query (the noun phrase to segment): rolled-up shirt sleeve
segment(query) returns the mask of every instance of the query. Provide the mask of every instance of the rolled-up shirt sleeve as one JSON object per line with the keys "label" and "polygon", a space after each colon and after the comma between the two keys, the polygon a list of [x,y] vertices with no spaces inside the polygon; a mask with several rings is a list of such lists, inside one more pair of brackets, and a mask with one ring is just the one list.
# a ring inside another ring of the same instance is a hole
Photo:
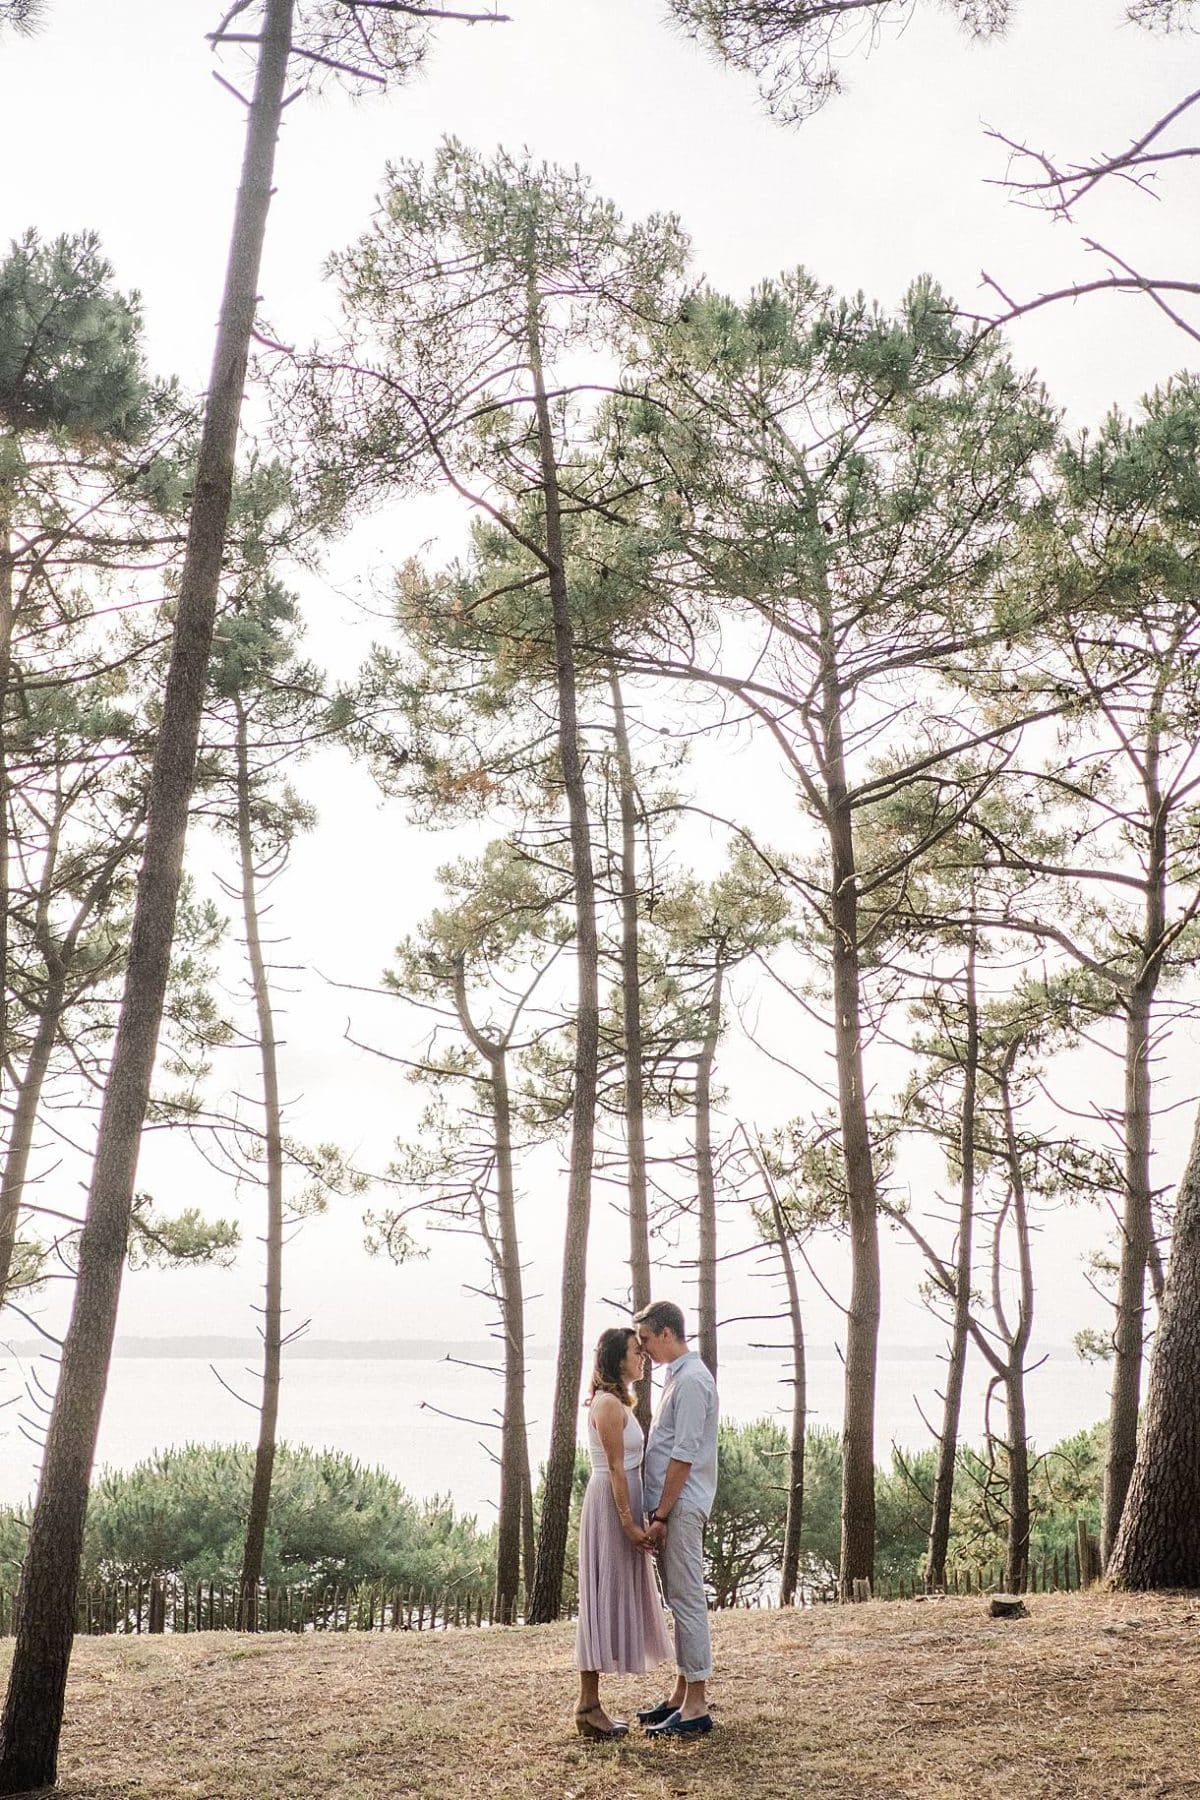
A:
{"label": "rolled-up shirt sleeve", "polygon": [[696,1461],[704,1445],[708,1413],[708,1394],[698,1382],[681,1383],[675,1398],[674,1411],[674,1440],[671,1446],[671,1460],[691,1464]]}

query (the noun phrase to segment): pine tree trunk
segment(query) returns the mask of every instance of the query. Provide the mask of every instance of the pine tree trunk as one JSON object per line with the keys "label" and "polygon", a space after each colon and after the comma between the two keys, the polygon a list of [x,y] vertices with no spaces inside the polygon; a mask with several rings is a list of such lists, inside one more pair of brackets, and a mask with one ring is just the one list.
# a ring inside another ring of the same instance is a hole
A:
{"label": "pine tree trunk", "polygon": [[[16,1079],[3,1173],[0,1177],[0,1306],[11,1281],[14,1250],[42,1094],[66,1010],[90,984],[88,976],[96,972],[94,965],[68,992],[80,937],[106,896],[115,871],[125,859],[141,825],[139,820],[128,822],[125,833],[97,866],[66,932],[56,938],[50,919],[51,900],[61,885],[58,874],[65,808],[59,795],[49,825],[36,908],[36,939],[47,973],[23,1074]],[[10,1067],[16,1061],[9,1045]]]}
{"label": "pine tree trunk", "polygon": [[564,562],[555,440],[542,367],[540,335],[540,303],[531,271],[527,349],[535,395],[543,501],[545,508],[545,544],[552,609],[557,695],[559,757],[568,810],[574,897],[577,985],[571,1138],[555,1384],[533,1589],[526,1615],[531,1623],[549,1623],[559,1615],[572,1492],[582,1372],[584,1315],[598,1070],[599,1022],[599,957],[590,823],[578,727],[574,634]]}
{"label": "pine tree trunk", "polygon": [[[627,1148],[632,1309],[635,1313],[650,1303],[651,1293],[646,1152],[636,839],[638,806],[622,691],[616,671],[609,671],[618,769],[621,828],[620,882],[625,1124]],[[649,1366],[637,1386],[637,1414],[644,1431],[648,1430],[652,1407],[652,1380]]]}
{"label": "pine tree trunk", "polygon": [[532,1579],[533,1537],[526,1409],[526,1366],[523,1279],[516,1215],[511,1108],[507,1061],[507,1040],[494,1039],[479,1028],[471,1014],[467,991],[465,958],[460,953],[454,961],[453,989],[455,1008],[462,1031],[487,1066],[492,1118],[492,1145],[495,1159],[497,1231],[489,1227],[484,1203],[480,1201],[481,1226],[490,1254],[504,1346],[504,1403],[501,1438],[495,1613],[499,1623],[515,1623],[524,1560],[527,1589]]}
{"label": "pine tree trunk", "polygon": [[787,1293],[793,1364],[793,1400],[789,1460],[789,1480],[781,1575],[780,1602],[783,1606],[795,1605],[798,1583],[803,1523],[807,1413],[806,1347],[798,1287],[785,1218],[777,1200],[772,1192],[772,1213]]}
{"label": "pine tree trunk", "polygon": [[260,930],[251,810],[251,784],[248,757],[246,715],[238,702],[236,739],[238,839],[245,937],[256,1011],[263,1101],[267,1207],[265,1292],[262,1330],[264,1353],[258,1440],[240,1580],[244,1628],[257,1630],[257,1591],[261,1578],[276,1451],[282,1351],[282,1271],[284,1224],[282,1126],[272,1000]]}
{"label": "pine tree trunk", "polygon": [[[0,1102],[5,1099],[4,1087],[7,1062],[11,1052],[9,1040],[10,970],[10,819],[7,711],[11,672],[11,649],[14,620],[14,566],[11,543],[12,523],[8,494],[0,485]],[[7,1280],[7,1267],[0,1283],[0,1300],[3,1296]]]}
{"label": "pine tree trunk", "polygon": [[50,1786],[55,1779],[91,1470],[109,1368],[139,1151],[166,988],[188,814],[234,470],[235,450],[290,46],[292,0],[267,0],[228,268],[196,474],[195,493],[173,635],[173,647],[153,765],[147,835],[138,887],[125,989],[101,1117],[73,1303],[22,1576],[20,1619],[0,1734],[0,1794],[18,1794]]}
{"label": "pine tree trunk", "polygon": [[852,1598],[854,1580],[873,1579],[875,1530],[874,1434],[878,1341],[881,1301],[879,1252],[873,1169],[863,1079],[859,1019],[858,962],[854,942],[856,903],[852,889],[845,889],[834,907],[834,991],[840,1107],[848,1189],[852,1275],[846,1334],[841,1527],[840,1590],[844,1599]]}
{"label": "pine tree trunk", "polygon": [[520,1587],[525,1499],[529,1482],[525,1384],[526,1380],[523,1282],[516,1219],[511,1132],[511,1116],[505,1052],[500,1049],[490,1064],[497,1175],[497,1199],[501,1263],[498,1271],[504,1351],[504,1412],[502,1426],[500,1484],[497,1548],[496,1611],[501,1622],[515,1622]]}
{"label": "pine tree trunk", "polygon": [[1148,733],[1142,773],[1149,833],[1141,948],[1142,964],[1136,984],[1127,999],[1125,1044],[1124,1165],[1125,1186],[1120,1247],[1112,1381],[1101,1524],[1101,1562],[1106,1566],[1116,1540],[1136,1457],[1145,1333],[1146,1276],[1154,1245],[1151,1170],[1152,1140],[1152,1092],[1151,1059],[1154,998],[1159,976],[1165,931],[1169,814],[1159,789],[1159,729],[1152,723]]}
{"label": "pine tree trunk", "polygon": [[944,1588],[962,1399],[969,1335],[974,1225],[976,1103],[979,1056],[978,1000],[976,978],[977,937],[973,928],[968,937],[965,1004],[966,1034],[963,1057],[963,1087],[959,1151],[961,1171],[954,1300],[950,1348],[938,1451],[925,1578],[927,1589]]}
{"label": "pine tree trunk", "polygon": [[[1010,1334],[1004,1377],[1006,1400],[1009,1471],[1007,1578],[1011,1592],[1022,1592],[1027,1577],[1030,1530],[1029,1465],[1025,1392],[1025,1360],[1032,1332],[1035,1295],[1029,1218],[1025,1181],[1011,1095],[1010,1076],[1016,1053],[1015,1045],[1005,1058],[999,1081],[1016,1240],[1019,1284],[1018,1319]],[[999,1294],[998,1259],[994,1266],[994,1283]],[[998,1297],[995,1308],[999,1322],[1003,1317]]]}
{"label": "pine tree trunk", "polygon": [[1145,1326],[1145,1285],[1152,1233],[1150,1178],[1150,1095],[1151,997],[1139,984],[1127,1004],[1125,1080],[1125,1191],[1122,1215],[1108,1444],[1105,1468],[1101,1532],[1101,1562],[1106,1566],[1116,1540],[1136,1458]]}
{"label": "pine tree trunk", "polygon": [[1008,1527],[1006,1553],[1006,1586],[1009,1593],[1022,1593],[1027,1589],[1028,1577],[1030,1530],[1029,1460],[1023,1358],[1023,1354],[1009,1361],[1005,1376],[1009,1479],[1008,1502]]}
{"label": "pine tree trunk", "polygon": [[717,1207],[711,1124],[711,1094],[712,1072],[720,1032],[724,970],[719,957],[714,966],[703,1040],[697,1066],[694,1094],[695,1146],[699,1226],[698,1281],[698,1349],[702,1359],[716,1380],[718,1371],[717,1314]]}
{"label": "pine tree trunk", "polygon": [[[128,822],[125,834],[101,861],[80,898],[73,920],[60,938],[55,936],[50,917],[51,900],[61,885],[58,874],[65,808],[60,794],[50,820],[36,906],[36,940],[47,974],[23,1074],[16,1078],[3,1172],[0,1178],[0,1306],[8,1290],[18,1227],[42,1094],[66,1010],[89,985],[88,974],[67,994],[80,936],[107,894],[114,873],[125,858],[140,826],[139,821]],[[16,1061],[9,1046],[10,1067]]]}
{"label": "pine tree trunk", "polygon": [[822,619],[822,718],[830,872],[830,908],[835,1052],[840,1120],[845,1171],[852,1274],[846,1333],[839,1588],[843,1600],[852,1600],[854,1582],[874,1576],[875,1518],[874,1426],[881,1291],[876,1193],[862,1055],[857,876],[852,811],[848,791],[836,655],[829,616]]}
{"label": "pine tree trunk", "polygon": [[528,1597],[532,1592],[536,1561],[536,1545],[533,1500],[533,1484],[528,1451],[528,1436],[526,1432],[523,1468],[523,1482],[521,1502],[522,1537],[522,1569],[525,1593]]}
{"label": "pine tree trunk", "polygon": [[1200,1116],[1178,1197],[1170,1263],[1154,1346],[1139,1447],[1120,1527],[1107,1569],[1110,1582],[1119,1589],[1200,1588],[1200,1410],[1195,1399],[1200,1390]]}
{"label": "pine tree trunk", "polygon": [[55,1044],[64,1003],[64,987],[61,972],[52,978],[43,997],[35,1033],[15,1097],[0,1187],[0,1306],[8,1293],[18,1225],[42,1092]]}
{"label": "pine tree trunk", "polygon": [[500,1494],[498,1513],[495,1615],[499,1623],[515,1623],[524,1560],[527,1589],[532,1578],[533,1537],[525,1390],[526,1370],[523,1280],[516,1216],[511,1109],[507,1061],[507,1040],[492,1038],[478,1027],[472,1016],[467,995],[465,957],[455,958],[453,988],[456,1013],[465,1036],[487,1066],[492,1118],[492,1145],[495,1159],[497,1229],[491,1230],[482,1199],[479,1203],[481,1227],[490,1254],[504,1346],[504,1407],[501,1427]]}

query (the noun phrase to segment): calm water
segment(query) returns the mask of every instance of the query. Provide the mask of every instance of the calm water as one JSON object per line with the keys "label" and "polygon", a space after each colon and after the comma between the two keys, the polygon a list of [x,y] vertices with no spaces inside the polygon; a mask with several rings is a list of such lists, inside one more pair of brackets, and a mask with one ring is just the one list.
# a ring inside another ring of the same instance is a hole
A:
{"label": "calm water", "polygon": [[[286,1364],[281,1407],[280,1435],[295,1443],[338,1450],[390,1471],[418,1498],[447,1493],[458,1507],[490,1521],[497,1492],[497,1474],[488,1449],[496,1447],[500,1381],[483,1370],[427,1359],[358,1360],[310,1358]],[[206,1361],[178,1358],[119,1357],[114,1361],[99,1446],[99,1462],[119,1469],[182,1442],[234,1442],[251,1438],[256,1421],[250,1410],[222,1388]],[[1107,1411],[1107,1370],[1086,1366],[1064,1349],[1028,1377],[1030,1432],[1043,1447],[1095,1421]],[[905,1448],[924,1448],[930,1441],[916,1402],[936,1418],[943,1367],[935,1358],[907,1353],[882,1357],[879,1383],[877,1456],[884,1461],[893,1441]],[[790,1390],[780,1384],[781,1362],[773,1355],[734,1352],[721,1363],[723,1416],[738,1420],[790,1415]],[[38,1452],[18,1431],[15,1414],[28,1408],[11,1405],[0,1411],[0,1503],[23,1500],[36,1480]],[[810,1422],[840,1427],[843,1369],[833,1350],[818,1350],[809,1357]],[[532,1455],[541,1460],[547,1447],[553,1368],[548,1360],[530,1365],[529,1404]],[[979,1436],[984,1376],[973,1368],[964,1405],[964,1437]],[[215,1364],[229,1385],[254,1393],[240,1360]],[[20,1379],[9,1364],[0,1401],[18,1390]]]}

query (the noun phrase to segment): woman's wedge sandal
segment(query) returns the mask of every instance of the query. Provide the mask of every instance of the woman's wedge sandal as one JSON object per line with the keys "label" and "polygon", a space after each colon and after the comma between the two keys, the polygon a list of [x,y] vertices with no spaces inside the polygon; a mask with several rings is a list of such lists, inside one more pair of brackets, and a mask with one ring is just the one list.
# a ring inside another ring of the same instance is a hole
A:
{"label": "woman's wedge sandal", "polygon": [[613,1721],[607,1726],[594,1722],[593,1714],[604,1712],[600,1706],[582,1710],[575,1710],[575,1721],[578,1734],[589,1741],[615,1741],[628,1737],[629,1727],[625,1721]]}

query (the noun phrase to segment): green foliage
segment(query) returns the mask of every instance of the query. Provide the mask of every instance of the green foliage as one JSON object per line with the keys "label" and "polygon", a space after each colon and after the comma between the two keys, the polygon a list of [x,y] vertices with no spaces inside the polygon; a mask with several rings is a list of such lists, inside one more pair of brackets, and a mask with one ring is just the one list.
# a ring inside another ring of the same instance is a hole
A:
{"label": "green foliage", "polygon": [[385,984],[396,992],[429,1001],[452,996],[459,968],[469,986],[484,985],[495,971],[513,972],[541,952],[548,955],[569,939],[569,928],[560,905],[566,894],[566,878],[546,868],[544,860],[509,840],[494,840],[478,858],[465,858],[437,870],[439,883],[448,903],[433,910],[417,936],[406,939],[397,949],[397,966],[385,974]]}
{"label": "green foliage", "polygon": [[[1030,1491],[1032,1523],[1030,1561],[1062,1554],[1075,1543],[1076,1521],[1083,1517],[1094,1535],[1098,1528],[1107,1426],[1099,1423],[1060,1441],[1044,1455],[1031,1454]],[[884,1585],[922,1574],[932,1509],[935,1455],[932,1448],[909,1454],[893,1450],[891,1464],[876,1470],[876,1581]],[[1003,1563],[1006,1548],[1005,1478],[1002,1449],[990,1464],[973,1448],[960,1449],[953,1501],[948,1565],[976,1569]],[[806,1437],[805,1505],[802,1576],[817,1587],[835,1581],[838,1566],[841,1447],[836,1433],[817,1429]],[[774,1426],[781,1449],[786,1440],[781,1427]]]}
{"label": "green foliage", "polygon": [[757,1594],[781,1564],[787,1506],[788,1434],[778,1422],[764,1419],[745,1425],[721,1422],[718,1434],[718,1487],[705,1538],[706,1580],[715,1604],[721,1608]]}
{"label": "green foliage", "polygon": [[922,1564],[926,1551],[931,1520],[936,1454],[933,1448],[905,1455],[893,1447],[890,1467],[878,1467],[876,1477],[876,1532],[879,1549],[876,1560],[876,1579],[886,1582]]}
{"label": "green foliage", "polygon": [[801,1576],[813,1587],[826,1587],[835,1580],[839,1563],[842,1466],[840,1433],[829,1427],[815,1427],[805,1434],[805,1490],[801,1539]]}
{"label": "green foliage", "polygon": [[[442,1501],[415,1503],[392,1477],[340,1455],[279,1447],[263,1578],[274,1584],[388,1582],[465,1589],[488,1586],[492,1578],[493,1539]],[[93,1486],[85,1547],[84,1580],[139,1579],[158,1573],[236,1584],[254,1457],[248,1447],[187,1446],[160,1455],[123,1474],[103,1474]],[[706,1581],[718,1604],[730,1605],[770,1590],[780,1567],[787,1507],[788,1433],[778,1419],[720,1426],[720,1478],[706,1541]],[[1099,1424],[1061,1441],[1033,1463],[1031,1560],[1063,1554],[1074,1545],[1077,1518],[1097,1531],[1107,1426]],[[933,1451],[894,1456],[876,1475],[877,1581],[887,1583],[919,1574],[925,1553],[933,1475]],[[801,1585],[820,1590],[837,1579],[842,1450],[837,1432],[817,1427],[806,1435]],[[1000,1485],[974,1450],[963,1450],[955,1485],[949,1565],[988,1567],[1003,1560],[1006,1526]],[[563,1593],[568,1604],[577,1598],[579,1514],[592,1469],[587,1449],[577,1448]],[[25,1536],[20,1508],[0,1511],[0,1582],[11,1581],[23,1555]],[[533,1499],[537,1519],[542,1497],[541,1476]]]}
{"label": "green foliage", "polygon": [[[1073,1342],[1076,1353],[1082,1361],[1092,1364],[1112,1361],[1114,1354],[1112,1330],[1105,1332],[1090,1328],[1082,1328],[1074,1334]],[[1089,1266],[1094,1273],[1101,1273],[1111,1278],[1116,1272],[1115,1267],[1109,1259],[1093,1257],[1089,1261]]]}
{"label": "green foliage", "polygon": [[149,1194],[135,1195],[130,1224],[129,1261],[132,1268],[198,1265],[233,1266],[241,1233],[236,1223],[225,1219],[206,1220],[196,1207],[188,1207],[175,1216],[167,1217],[157,1214]]}
{"label": "green foliage", "polygon": [[672,327],[650,335],[649,368],[673,400],[670,411],[654,425],[648,456],[668,454],[682,479],[664,495],[663,527],[716,589],[776,626],[789,639],[787,681],[814,727],[821,723],[822,644],[836,644],[840,704],[848,714],[874,694],[896,696],[888,678],[900,670],[932,669],[1000,629],[1009,635],[1046,600],[1013,565],[1013,528],[1044,505],[1031,479],[1056,438],[1056,418],[1037,380],[1017,373],[998,339],[975,344],[957,324],[954,303],[927,277],[918,278],[890,314],[860,296],[843,300],[799,268],[758,286],[742,304],[710,291],[696,297]]}
{"label": "green foliage", "polygon": [[[788,894],[764,852],[761,856],[740,840],[734,847],[725,866],[713,881],[705,883],[689,877],[668,887],[654,905],[653,922],[669,940],[663,959],[685,970],[709,972],[716,967],[729,968],[774,946],[785,934],[791,917]],[[703,1037],[703,1029],[698,1027],[691,1035]]]}
{"label": "green foliage", "polygon": [[480,1230],[500,1280],[501,1191],[508,1178],[512,1151],[527,1148],[536,1135],[531,1107],[513,1106],[509,1097],[509,1063],[517,1064],[533,1026],[535,996],[571,933],[560,903],[566,891],[564,879],[511,839],[490,842],[480,857],[460,860],[437,871],[445,899],[396,950],[396,962],[384,975],[384,985],[437,1020],[422,1057],[410,1068],[410,1077],[430,1095],[412,1141],[399,1141],[385,1177],[405,1196],[402,1209],[369,1212],[367,1248],[402,1262],[423,1253],[412,1236],[407,1216],[421,1209],[474,1223]]}
{"label": "green foliage", "polygon": [[409,161],[389,166],[379,215],[370,233],[350,250],[329,260],[348,312],[364,325],[371,324],[406,367],[410,380],[440,389],[436,421],[443,426],[456,396],[445,383],[467,381],[477,397],[481,362],[502,381],[511,350],[494,336],[499,321],[518,343],[530,330],[530,306],[540,315],[541,351],[548,365],[558,353],[620,327],[621,314],[636,315],[661,301],[664,280],[680,273],[688,245],[673,215],[659,215],[629,226],[612,203],[598,196],[584,173],[500,151],[490,160],[451,137],[438,146],[428,166]]}
{"label": "green foliage", "polygon": [[[282,1444],[277,1453],[262,1579],[272,1584],[355,1584],[376,1581],[465,1590],[487,1588],[492,1580],[493,1538],[443,1500],[415,1502],[393,1477],[334,1452],[317,1452]],[[159,1574],[237,1584],[255,1456],[250,1447],[189,1445],[160,1454],[127,1472],[102,1474],[93,1486],[89,1504],[83,1567],[83,1581],[136,1580]],[[11,1567],[22,1555],[23,1531],[15,1508],[0,1510],[0,1556]]]}
{"label": "green foliage", "polygon": [[331,367],[314,358],[305,392],[315,504],[338,509],[361,506],[375,495],[449,482],[461,495],[480,494],[467,557],[442,571],[409,562],[395,576],[395,608],[404,648],[374,653],[357,688],[358,741],[385,786],[405,785],[420,816],[438,820],[551,811],[562,799],[552,733],[557,684],[548,575],[547,497],[529,372],[536,367],[549,394],[579,692],[608,677],[612,650],[628,621],[657,611],[643,580],[647,552],[638,539],[637,487],[622,464],[619,415],[634,403],[623,391],[599,401],[600,381],[575,375],[579,355],[597,358],[619,388],[619,359],[637,319],[673,312],[687,246],[673,217],[627,223],[580,172],[501,152],[489,159],[447,139],[427,163],[389,167],[382,203],[370,232],[333,261],[358,371],[348,380],[341,350]]}
{"label": "green foliage", "polygon": [[[592,1473],[590,1452],[586,1444],[578,1443],[576,1447],[572,1481],[568,1533],[564,1564],[562,1596],[564,1607],[572,1607],[578,1603],[578,1552],[580,1517],[583,1501]],[[541,1464],[533,1494],[533,1508],[535,1537],[540,1534],[540,1524],[547,1465]]]}
{"label": "green foliage", "polygon": [[[723,1422],[719,1429],[719,1485],[705,1540],[706,1582],[716,1605],[729,1606],[773,1590],[781,1567],[787,1509],[789,1434],[779,1419],[764,1418],[744,1424]],[[1093,1533],[1097,1531],[1107,1426],[1097,1425],[1061,1441],[1031,1463],[1032,1561],[1062,1553],[1074,1544],[1077,1518],[1086,1518]],[[883,1586],[920,1575],[924,1564],[932,1506],[935,1454],[932,1448],[905,1455],[893,1449],[891,1464],[876,1468],[876,1581]],[[842,1453],[839,1433],[819,1426],[806,1432],[800,1588],[819,1591],[836,1583],[839,1562]],[[1004,1469],[990,1469],[975,1450],[963,1449],[956,1476],[949,1564],[975,1569],[1003,1562],[1007,1521],[1003,1508]],[[592,1468],[585,1448],[577,1449],[568,1555],[568,1597],[576,1596],[579,1510]]]}
{"label": "green foliage", "polygon": [[10,1590],[15,1586],[25,1554],[28,1522],[22,1509],[10,1506],[0,1507],[0,1585]]}
{"label": "green foliage", "polygon": [[[728,1593],[730,1600],[752,1596],[771,1586],[781,1566],[787,1505],[788,1433],[780,1422],[763,1419],[751,1425],[722,1427],[720,1478],[713,1522],[722,1519],[713,1543],[707,1546],[710,1583],[715,1594]],[[876,1470],[876,1572],[883,1581],[911,1568],[925,1550],[930,1510],[922,1491],[932,1488],[933,1452],[922,1452],[904,1459],[894,1452],[891,1467]],[[842,1454],[839,1434],[830,1428],[812,1428],[806,1433],[804,1505],[801,1538],[800,1587],[820,1590],[836,1582],[839,1561]]]}
{"label": "green foliage", "polygon": [[[780,1567],[787,1510],[788,1433],[780,1422],[766,1418],[745,1424],[722,1422],[719,1428],[718,1490],[705,1539],[706,1582],[718,1605],[731,1605],[767,1590]],[[839,1534],[841,1459],[837,1435],[819,1428],[806,1435],[806,1501],[802,1548],[802,1577],[815,1586],[825,1586],[836,1572]],[[577,1445],[564,1582],[564,1599],[577,1601],[579,1514],[592,1471],[588,1449]],[[534,1495],[535,1520],[539,1515],[544,1468]]]}
{"label": "green foliage", "polygon": [[[490,161],[454,139],[445,139],[427,166],[412,162],[390,165],[372,230],[330,261],[359,363],[384,373],[347,379],[343,352],[328,375],[316,360],[305,394],[315,504],[335,512],[361,504],[380,489],[480,478],[536,511],[539,501],[528,499],[537,446],[524,358],[534,354],[550,374],[557,358],[584,345],[627,338],[632,320],[658,310],[682,267],[687,245],[673,216],[657,216],[629,226],[578,169],[564,169],[500,151]],[[528,549],[541,538],[537,519],[527,518],[516,536]],[[569,400],[555,401],[558,428],[575,413]],[[484,510],[504,530],[511,523],[490,501]],[[508,600],[519,609],[523,595],[514,589]]]}
{"label": "green foliage", "polygon": [[[815,1232],[844,1226],[848,1204],[845,1158],[841,1148],[837,1114],[828,1108],[786,1121],[759,1139],[757,1151],[776,1192],[790,1234],[802,1242]],[[872,1162],[882,1191],[890,1184],[896,1156],[896,1137],[885,1119],[872,1117]],[[774,1220],[759,1208],[760,1232],[768,1240],[775,1238]]]}
{"label": "green foliage", "polygon": [[140,303],[136,295],[120,296],[112,286],[112,269],[100,253],[97,235],[87,232],[44,244],[32,230],[14,244],[0,267],[0,426],[11,433],[88,434],[114,441],[133,442],[145,429],[150,391],[140,354]]}
{"label": "green foliage", "polygon": [[12,1248],[12,1255],[5,1292],[14,1295],[22,1293],[27,1297],[36,1292],[59,1271],[59,1264],[52,1244],[40,1239],[16,1235]]}
{"label": "green foliage", "polygon": [[[920,0],[669,0],[669,12],[676,22],[729,65],[754,76],[768,111],[783,123],[796,124],[813,114],[846,87],[841,67],[850,56],[871,54],[889,26],[899,30],[920,4]],[[950,12],[972,38],[987,39],[1003,32],[1014,9],[1014,0],[937,0],[942,10]],[[1192,0],[1130,0],[1128,16],[1143,23],[1162,22],[1190,4]]]}
{"label": "green foliage", "polygon": [[[209,1071],[211,1051],[229,1042],[234,1031],[217,996],[216,961],[225,936],[228,922],[211,901],[200,897],[191,878],[185,875],[180,893],[164,1013],[167,1030],[160,1051],[160,1069],[177,1084],[169,1091],[158,1089],[151,1096],[151,1119],[188,1119],[200,1109],[202,1081]],[[122,969],[128,940],[127,926],[119,935]]]}
{"label": "green foliage", "polygon": [[[1108,1428],[1104,1421],[1061,1440],[1044,1455],[1031,1455],[1030,1486],[1031,1529],[1029,1558],[1032,1564],[1075,1548],[1077,1520],[1084,1518],[1092,1535],[1098,1534]],[[958,1559],[968,1566],[1003,1562],[1008,1521],[1004,1505],[1006,1476],[1003,1447],[997,1447],[994,1463],[986,1462],[975,1449],[961,1450],[952,1511],[951,1563]]]}

